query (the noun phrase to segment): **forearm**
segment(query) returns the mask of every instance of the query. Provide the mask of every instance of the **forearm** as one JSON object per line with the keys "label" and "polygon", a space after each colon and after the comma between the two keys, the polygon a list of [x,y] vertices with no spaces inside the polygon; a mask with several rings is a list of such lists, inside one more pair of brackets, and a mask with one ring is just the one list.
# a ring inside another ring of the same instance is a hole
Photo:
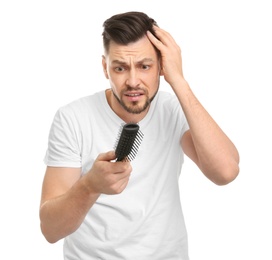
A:
{"label": "forearm", "polygon": [[82,177],[71,189],[64,194],[46,201],[41,205],[40,212],[41,229],[44,236],[50,243],[54,243],[72,233],[80,226],[86,215],[89,210],[98,198],[100,194],[93,192],[88,188],[84,184],[84,178]]}
{"label": "forearm", "polygon": [[187,133],[186,138],[182,137],[182,146],[185,152],[198,166],[205,175],[214,182],[218,184],[225,184],[235,178],[239,171],[238,167],[239,157],[237,150],[229,138],[224,133],[196,98],[185,80],[183,76],[181,50],[171,35],[166,31],[158,27],[154,26],[156,37],[149,32],[147,34],[150,40],[161,53],[161,71],[165,79],[171,86],[179,100],[184,112],[190,127],[190,132]]}
{"label": "forearm", "polygon": [[192,139],[196,154],[196,163],[205,175],[214,182],[218,184],[226,184],[235,178],[239,171],[238,165],[239,161],[239,155],[237,150],[233,143],[217,124],[194,95],[186,81],[181,78],[173,88],[180,102],[188,122]]}

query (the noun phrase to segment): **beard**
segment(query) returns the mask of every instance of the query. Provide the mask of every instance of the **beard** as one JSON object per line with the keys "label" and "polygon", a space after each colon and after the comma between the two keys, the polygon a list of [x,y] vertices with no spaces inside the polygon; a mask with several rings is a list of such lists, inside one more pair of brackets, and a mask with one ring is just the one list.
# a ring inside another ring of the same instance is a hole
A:
{"label": "beard", "polygon": [[[150,99],[149,94],[144,88],[144,94],[146,98],[144,104],[142,105],[141,106],[139,101],[129,102],[131,103],[127,104],[125,103],[121,97],[121,99],[117,96],[115,92],[112,89],[112,92],[114,96],[120,105],[128,112],[134,114],[139,114],[143,112],[149,107],[151,103],[154,99],[158,91],[158,89],[155,93]],[[128,88],[124,91],[122,91],[121,96],[122,97],[124,92],[130,90],[132,90],[132,88]],[[143,90],[142,88],[141,90]]]}

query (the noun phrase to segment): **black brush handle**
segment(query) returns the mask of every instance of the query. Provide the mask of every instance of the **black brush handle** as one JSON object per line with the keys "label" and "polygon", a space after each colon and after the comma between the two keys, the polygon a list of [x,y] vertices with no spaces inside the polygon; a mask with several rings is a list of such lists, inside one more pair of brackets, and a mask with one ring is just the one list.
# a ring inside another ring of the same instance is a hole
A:
{"label": "black brush handle", "polygon": [[128,161],[132,160],[135,156],[140,142],[139,137],[142,135],[139,135],[139,125],[134,123],[128,123],[123,126],[115,151],[116,155],[116,161]]}

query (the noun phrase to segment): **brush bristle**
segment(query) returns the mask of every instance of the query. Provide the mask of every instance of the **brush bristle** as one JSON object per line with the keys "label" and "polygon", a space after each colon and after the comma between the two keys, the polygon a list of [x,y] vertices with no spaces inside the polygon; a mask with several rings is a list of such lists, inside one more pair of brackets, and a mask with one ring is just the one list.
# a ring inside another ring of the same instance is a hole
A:
{"label": "brush bristle", "polygon": [[116,159],[116,161],[132,161],[136,156],[143,137],[143,133],[139,130],[139,125],[134,123],[129,123],[121,125],[119,133],[115,147]]}

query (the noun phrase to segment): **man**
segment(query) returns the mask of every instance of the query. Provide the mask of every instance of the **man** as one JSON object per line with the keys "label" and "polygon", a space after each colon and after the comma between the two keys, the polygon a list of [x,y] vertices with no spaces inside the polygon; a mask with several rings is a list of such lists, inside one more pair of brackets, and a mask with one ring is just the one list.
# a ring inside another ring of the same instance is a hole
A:
{"label": "man", "polygon": [[[188,259],[187,235],[180,203],[178,180],[182,166],[184,152],[211,181],[218,185],[224,185],[234,180],[239,172],[239,154],[234,145],[204,108],[195,96],[183,76],[181,52],[180,48],[170,34],[157,26],[156,22],[145,14],[140,12],[130,12],[116,15],[105,21],[103,34],[104,52],[102,63],[105,76],[109,81],[110,88],[87,97],[82,98],[60,108],[56,114],[50,131],[48,148],[45,158],[47,166],[43,184],[40,210],[41,230],[47,240],[52,243],[64,238],[64,259],[119,259],[142,260],[146,259],[181,260]],[[136,157],[133,161],[117,162],[113,146],[121,124],[133,122],[138,124],[144,136]],[[162,75],[176,95],[165,92],[158,91]]]}

